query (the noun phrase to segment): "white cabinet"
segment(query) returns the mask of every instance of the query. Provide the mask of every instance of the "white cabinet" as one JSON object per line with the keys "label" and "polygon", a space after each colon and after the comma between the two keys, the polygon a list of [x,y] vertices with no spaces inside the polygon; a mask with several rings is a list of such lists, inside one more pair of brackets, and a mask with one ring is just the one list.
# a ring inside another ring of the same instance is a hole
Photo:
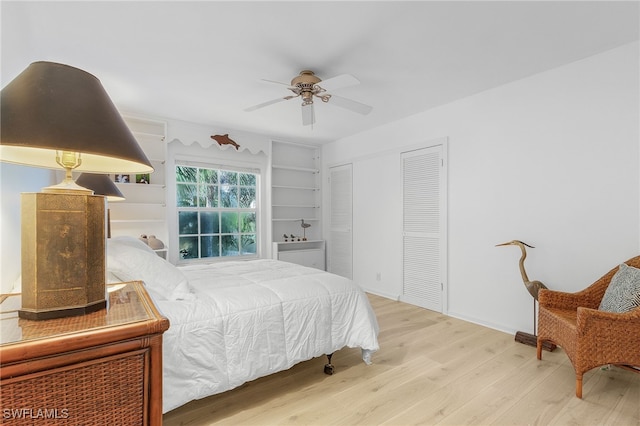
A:
{"label": "white cabinet", "polygon": [[[321,239],[320,218],[321,211],[320,206],[321,196],[320,192],[319,147],[310,145],[273,141],[271,152],[271,200],[272,236],[273,242],[285,242],[285,234],[289,239],[292,234],[298,237],[306,236],[307,240],[317,240]],[[311,226],[302,228],[302,221]]]}
{"label": "white cabinet", "polygon": [[325,270],[325,242],[322,240],[307,240],[309,241],[291,242],[273,242],[273,258],[280,260],[294,263],[323,270]]}
{"label": "white cabinet", "polygon": [[[109,203],[111,223],[111,236],[125,235],[139,237],[143,234],[148,235],[154,235],[166,244],[168,240],[168,230],[167,226],[165,166],[167,149],[166,140],[166,122],[124,116],[124,119],[154,168],[154,172],[148,176],[140,175],[123,175],[127,178],[116,179],[116,175],[112,175],[119,190],[123,193],[126,200],[122,201]],[[166,258],[167,247],[166,249],[158,250],[158,254]],[[139,181],[148,183],[135,183]]]}

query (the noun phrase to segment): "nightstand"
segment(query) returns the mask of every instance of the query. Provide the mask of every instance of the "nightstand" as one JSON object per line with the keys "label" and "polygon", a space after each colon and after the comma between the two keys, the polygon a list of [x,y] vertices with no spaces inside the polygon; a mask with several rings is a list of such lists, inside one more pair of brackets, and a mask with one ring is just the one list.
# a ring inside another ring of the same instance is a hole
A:
{"label": "nightstand", "polygon": [[140,282],[107,285],[109,292],[107,308],[87,315],[38,321],[19,319],[17,311],[21,306],[20,295],[0,295],[0,397],[2,404],[0,423],[7,421],[13,425],[32,424],[81,425],[162,425],[162,334],[169,328],[169,321],[159,313]]}

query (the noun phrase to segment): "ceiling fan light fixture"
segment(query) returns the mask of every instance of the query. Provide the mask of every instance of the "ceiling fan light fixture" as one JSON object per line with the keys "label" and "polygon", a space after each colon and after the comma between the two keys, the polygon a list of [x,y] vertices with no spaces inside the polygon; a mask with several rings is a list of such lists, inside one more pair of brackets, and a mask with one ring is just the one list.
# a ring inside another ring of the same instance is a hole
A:
{"label": "ceiling fan light fixture", "polygon": [[313,93],[311,92],[302,92],[301,95],[303,101],[302,105],[312,104],[313,102]]}
{"label": "ceiling fan light fixture", "polygon": [[[333,95],[325,92],[345,87],[356,85],[360,83],[354,76],[347,74],[340,75],[324,80],[317,77],[313,71],[308,70],[304,70],[291,80],[291,85],[270,80],[263,80],[270,83],[274,83],[286,86],[295,96],[288,96],[274,99],[245,109],[245,111],[253,111],[260,108],[298,97],[302,97],[302,117],[303,125],[312,125],[315,121],[315,115],[313,109],[313,96],[318,97],[325,103],[333,104],[357,113],[365,115],[371,111],[372,107],[359,102]],[[322,82],[322,86],[318,85]]]}
{"label": "ceiling fan light fixture", "polygon": [[322,80],[316,76],[313,71],[307,70],[303,70],[296,77],[291,80],[291,86],[294,86],[302,88],[309,88],[310,91],[316,83],[318,83]]}

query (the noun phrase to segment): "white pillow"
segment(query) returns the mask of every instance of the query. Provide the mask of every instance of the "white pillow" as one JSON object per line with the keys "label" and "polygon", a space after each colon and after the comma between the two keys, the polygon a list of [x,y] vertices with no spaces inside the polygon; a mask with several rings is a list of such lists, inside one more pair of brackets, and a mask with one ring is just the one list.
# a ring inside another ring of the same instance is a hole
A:
{"label": "white pillow", "polygon": [[156,253],[149,246],[138,238],[133,237],[129,236],[119,236],[107,239],[107,244],[108,248],[113,246],[114,247],[120,247],[123,245],[135,248],[138,248],[144,251],[147,251],[151,253]]}
{"label": "white pillow", "polygon": [[122,281],[140,280],[155,293],[168,300],[194,300],[195,296],[191,291],[186,276],[172,264],[161,258],[152,251],[142,250],[138,247],[125,244],[108,245],[107,256],[107,270]]}
{"label": "white pillow", "polygon": [[155,301],[159,301],[168,300],[165,298],[159,293],[155,291],[151,288],[147,286],[145,286],[145,288],[148,294],[152,299],[155,303]]}

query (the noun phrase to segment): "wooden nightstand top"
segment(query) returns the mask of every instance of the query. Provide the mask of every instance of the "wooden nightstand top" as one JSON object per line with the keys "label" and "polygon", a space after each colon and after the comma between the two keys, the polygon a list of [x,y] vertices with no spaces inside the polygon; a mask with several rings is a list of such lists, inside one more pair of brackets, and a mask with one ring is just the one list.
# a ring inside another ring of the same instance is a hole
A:
{"label": "wooden nightstand top", "polygon": [[20,294],[0,295],[0,361],[3,365],[23,359],[28,356],[30,358],[58,353],[63,349],[66,351],[77,350],[146,335],[161,333],[169,328],[169,321],[160,314],[152,303],[141,282],[130,282],[109,285],[108,305],[106,309],[85,315],[47,320],[36,321],[17,318],[21,303]]}

